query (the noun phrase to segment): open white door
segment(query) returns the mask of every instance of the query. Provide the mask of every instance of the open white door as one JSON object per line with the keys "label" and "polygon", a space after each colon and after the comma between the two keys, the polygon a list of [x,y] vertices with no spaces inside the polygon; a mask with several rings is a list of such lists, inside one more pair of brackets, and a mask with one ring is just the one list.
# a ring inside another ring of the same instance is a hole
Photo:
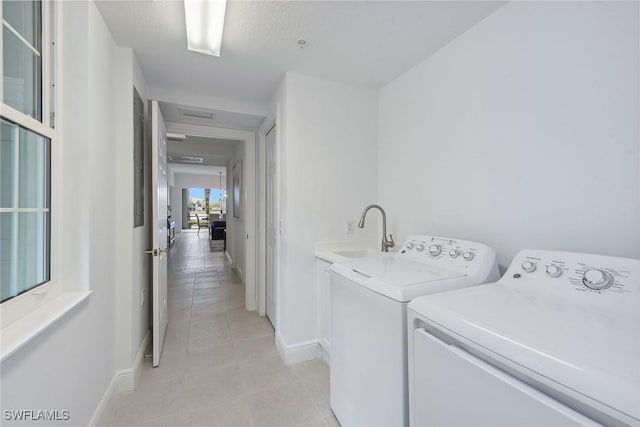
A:
{"label": "open white door", "polygon": [[168,196],[168,181],[166,149],[166,130],[164,121],[157,101],[150,101],[149,109],[151,113],[151,178],[152,230],[152,249],[147,251],[152,257],[152,342],[153,368],[159,365],[168,320],[167,299],[167,261],[168,257],[167,236]]}
{"label": "open white door", "polygon": [[265,297],[266,315],[274,327],[276,327],[275,304],[275,292],[277,251],[276,241],[277,237],[276,214],[275,208],[276,204],[276,128],[275,125],[266,134],[266,227],[267,234],[266,261],[266,293]]}

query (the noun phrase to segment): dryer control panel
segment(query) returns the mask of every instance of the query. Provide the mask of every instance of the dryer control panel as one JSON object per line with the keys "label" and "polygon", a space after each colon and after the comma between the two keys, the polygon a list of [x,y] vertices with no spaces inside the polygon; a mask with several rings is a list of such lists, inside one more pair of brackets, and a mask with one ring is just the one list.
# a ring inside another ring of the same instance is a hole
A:
{"label": "dryer control panel", "polygon": [[511,286],[518,286],[526,283],[563,292],[577,292],[595,295],[610,294],[627,295],[631,293],[640,293],[640,260],[578,253],[534,250],[523,250],[515,256],[508,270],[500,281]]}
{"label": "dryer control panel", "polygon": [[408,238],[395,256],[413,261],[436,266],[452,271],[468,272],[495,268],[497,274],[492,274],[496,281],[498,277],[495,251],[484,244],[447,237],[423,235],[413,235]]}

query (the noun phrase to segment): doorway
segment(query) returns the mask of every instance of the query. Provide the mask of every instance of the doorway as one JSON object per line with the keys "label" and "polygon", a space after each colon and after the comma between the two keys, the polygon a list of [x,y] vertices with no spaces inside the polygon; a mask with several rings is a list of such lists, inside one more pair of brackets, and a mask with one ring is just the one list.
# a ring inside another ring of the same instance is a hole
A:
{"label": "doorway", "polygon": [[[231,255],[235,247],[238,251],[238,261],[232,259],[233,265],[245,286],[245,308],[249,311],[257,310],[256,267],[256,235],[257,217],[256,194],[257,190],[255,164],[255,132],[186,123],[182,123],[167,121],[167,129],[169,133],[176,135],[186,135],[186,138],[213,139],[231,141],[242,146],[241,162],[233,161],[226,166],[230,176],[237,163],[243,166],[235,169],[240,175],[241,188],[239,192],[241,213],[235,214],[232,201],[234,187],[231,177],[222,176],[228,198],[226,204],[228,215],[224,215],[227,221],[226,236],[227,252]],[[169,177],[171,182],[176,188],[207,188],[209,184],[198,184],[181,185],[177,182],[177,175]],[[172,171],[178,171],[178,166],[183,169],[194,164],[173,166]],[[200,168],[215,168],[215,166],[207,166],[202,162],[198,162]],[[184,174],[192,174],[193,170],[189,171],[185,170]],[[188,153],[182,157],[196,156]],[[189,213],[185,205],[185,214]],[[219,173],[216,169],[215,176]]]}

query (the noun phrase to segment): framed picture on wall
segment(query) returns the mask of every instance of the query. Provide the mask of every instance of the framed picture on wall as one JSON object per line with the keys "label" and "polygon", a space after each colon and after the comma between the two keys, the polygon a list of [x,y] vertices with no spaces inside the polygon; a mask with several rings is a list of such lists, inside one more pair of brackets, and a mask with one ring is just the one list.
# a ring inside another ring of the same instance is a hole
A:
{"label": "framed picture on wall", "polygon": [[236,218],[241,219],[241,206],[242,184],[242,160],[238,160],[233,167],[232,184],[233,182],[233,216]]}

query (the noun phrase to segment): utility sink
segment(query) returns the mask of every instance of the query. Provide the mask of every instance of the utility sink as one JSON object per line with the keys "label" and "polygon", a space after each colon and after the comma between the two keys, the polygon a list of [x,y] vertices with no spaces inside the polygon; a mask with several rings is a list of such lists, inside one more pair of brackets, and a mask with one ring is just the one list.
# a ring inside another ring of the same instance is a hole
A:
{"label": "utility sink", "polygon": [[366,249],[348,250],[338,251],[334,251],[335,254],[348,258],[360,258],[382,254],[380,250],[371,249],[370,247]]}

